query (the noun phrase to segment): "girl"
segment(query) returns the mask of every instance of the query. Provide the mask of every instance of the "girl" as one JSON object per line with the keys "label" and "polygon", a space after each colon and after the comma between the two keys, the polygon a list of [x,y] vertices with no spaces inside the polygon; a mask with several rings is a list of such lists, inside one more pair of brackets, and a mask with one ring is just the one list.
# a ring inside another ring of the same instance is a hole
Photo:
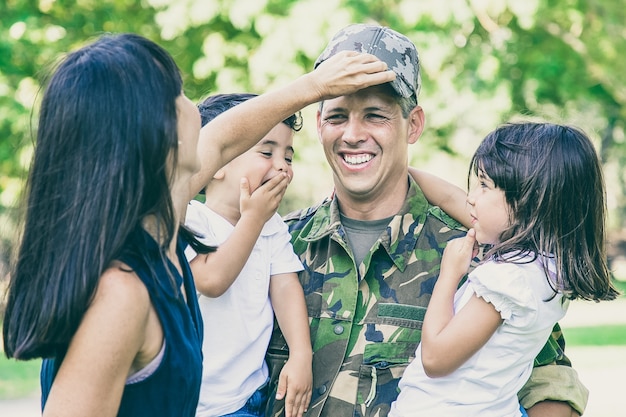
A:
{"label": "girl", "polygon": [[[400,395],[392,407],[391,416],[443,415],[448,416],[515,416],[525,415],[518,402],[517,393],[531,374],[533,360],[545,343],[555,323],[565,315],[569,300],[580,298],[587,300],[610,300],[619,295],[611,283],[606,263],[605,244],[605,193],[600,164],[591,141],[580,131],[571,127],[542,123],[504,124],[485,138],[471,160],[470,173],[477,177],[479,185],[466,195],[459,189],[425,174],[413,172],[428,199],[472,227],[465,237],[451,241],[445,249],[440,273],[425,316],[421,342],[416,351],[416,357],[404,374],[399,385]],[[486,252],[482,261],[469,275],[465,283],[456,290],[478,252],[477,244],[483,245]]]}
{"label": "girl", "polygon": [[68,55],[53,74],[43,96],[39,120],[37,143],[27,186],[27,205],[23,236],[12,272],[3,329],[6,356],[20,359],[45,358],[41,373],[43,416],[194,416],[201,381],[202,324],[193,282],[180,237],[187,204],[219,168],[257,142],[278,123],[307,104],[393,79],[394,73],[372,55],[345,53],[329,65],[299,78],[286,87],[251,100],[217,118],[200,132],[200,118],[197,107],[183,94],[181,76],[170,54],[152,42],[134,34],[107,35]]}

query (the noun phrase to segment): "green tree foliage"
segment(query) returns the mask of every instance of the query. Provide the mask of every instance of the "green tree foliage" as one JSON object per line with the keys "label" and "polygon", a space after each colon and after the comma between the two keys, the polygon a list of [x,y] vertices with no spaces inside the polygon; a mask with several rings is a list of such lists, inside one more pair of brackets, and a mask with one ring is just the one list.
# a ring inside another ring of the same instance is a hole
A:
{"label": "green tree foliage", "polygon": [[[0,225],[1,251],[4,255],[13,240],[18,198],[26,176],[34,139],[38,91],[51,67],[64,54],[103,32],[137,32],[158,42],[173,54],[184,75],[186,93],[195,101],[213,92],[251,91],[262,92],[310,70],[315,59],[335,31],[352,22],[379,22],[406,34],[417,44],[422,62],[423,91],[419,99],[427,114],[427,129],[411,162],[424,165],[445,153],[464,177],[467,159],[480,139],[500,122],[521,117],[536,117],[579,125],[595,139],[605,165],[608,185],[613,189],[609,201],[613,227],[623,227],[626,220],[626,178],[621,168],[626,162],[623,125],[626,118],[626,85],[620,76],[626,65],[626,14],[623,2],[610,0],[450,0],[442,3],[410,0],[190,0],[7,0],[0,3]],[[308,169],[325,169],[315,143],[314,110],[306,113],[304,139],[298,138],[297,157],[306,160]],[[310,202],[309,195],[317,174],[304,171],[295,174],[310,185],[291,188],[287,205],[291,208]]]}

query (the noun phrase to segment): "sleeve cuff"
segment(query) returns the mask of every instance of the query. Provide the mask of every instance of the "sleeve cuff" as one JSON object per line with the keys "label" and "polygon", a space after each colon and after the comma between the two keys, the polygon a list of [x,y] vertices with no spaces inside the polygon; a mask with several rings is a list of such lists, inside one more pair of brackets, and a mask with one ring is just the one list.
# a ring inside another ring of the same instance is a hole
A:
{"label": "sleeve cuff", "polygon": [[582,416],[587,404],[589,391],[581,382],[576,371],[571,367],[559,365],[547,365],[545,366],[535,367],[528,381],[518,394],[519,401],[522,406],[527,409],[538,403],[546,400],[567,402],[577,412]]}

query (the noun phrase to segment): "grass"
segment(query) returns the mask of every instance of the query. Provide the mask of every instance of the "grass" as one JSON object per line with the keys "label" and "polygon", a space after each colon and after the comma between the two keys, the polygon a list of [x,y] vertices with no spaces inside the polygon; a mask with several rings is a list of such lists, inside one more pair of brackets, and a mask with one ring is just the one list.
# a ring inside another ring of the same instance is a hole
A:
{"label": "grass", "polygon": [[[40,360],[22,361],[11,360],[7,359],[1,349],[0,342],[0,400],[25,397],[36,392],[39,385],[39,378]],[[567,346],[600,346],[615,345],[626,346],[626,325],[609,325],[568,328],[565,333]],[[622,294],[622,297],[626,297],[626,280],[614,280],[615,284]]]}
{"label": "grass", "polygon": [[[626,346],[626,324],[610,324],[608,325],[602,325],[566,328],[565,332],[566,346]],[[619,298],[626,298],[626,280],[622,279],[614,279],[613,283],[621,294]]]}
{"label": "grass", "polygon": [[566,346],[597,346],[620,345],[626,345],[626,325],[620,324],[615,325],[606,325],[583,327],[577,327],[567,328],[565,331]]}
{"label": "grass", "polygon": [[41,360],[21,361],[17,361],[13,359],[7,359],[4,352],[0,351],[0,399],[8,399],[21,398],[27,396],[36,392],[39,385],[39,372]]}
{"label": "grass", "polygon": [[0,322],[0,400],[22,398],[37,392],[39,385],[39,375],[41,360],[19,361],[7,358],[2,348],[2,327]]}
{"label": "grass", "polygon": [[[39,371],[41,360],[24,361],[8,360],[0,349],[0,400],[7,399],[21,398],[29,395],[37,391],[39,382]],[[602,326],[578,327],[568,328],[566,331],[566,342],[568,347],[573,346],[595,346],[618,345],[626,346],[626,325],[604,325]]]}
{"label": "grass", "polygon": [[626,297],[626,280],[620,279],[614,279],[613,282],[615,286],[621,293],[621,297]]}

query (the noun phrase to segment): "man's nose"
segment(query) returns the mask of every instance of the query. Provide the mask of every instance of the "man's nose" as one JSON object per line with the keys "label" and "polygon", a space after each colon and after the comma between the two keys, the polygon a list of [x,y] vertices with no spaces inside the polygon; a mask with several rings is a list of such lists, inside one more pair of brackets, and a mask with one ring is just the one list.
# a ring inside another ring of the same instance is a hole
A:
{"label": "man's nose", "polygon": [[354,118],[350,118],[346,123],[342,138],[346,142],[351,143],[355,143],[366,140],[366,130],[365,130],[362,122]]}

